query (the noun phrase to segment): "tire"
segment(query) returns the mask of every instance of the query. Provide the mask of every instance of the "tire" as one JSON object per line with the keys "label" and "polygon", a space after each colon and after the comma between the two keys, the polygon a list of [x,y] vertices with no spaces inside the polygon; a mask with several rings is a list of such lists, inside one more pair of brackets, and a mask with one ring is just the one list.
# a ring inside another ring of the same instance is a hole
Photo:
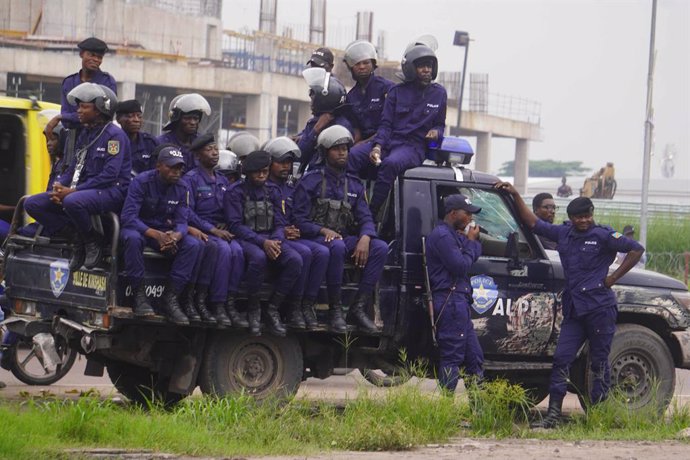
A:
{"label": "tire", "polygon": [[76,359],[78,353],[75,349],[68,347],[65,341],[60,336],[55,336],[56,350],[61,361],[54,372],[48,372],[44,369],[41,358],[37,355],[36,350],[31,338],[19,337],[14,345],[9,346],[3,353],[7,353],[6,362],[10,371],[17,379],[26,384],[34,386],[45,385],[50,385],[58,381],[66,375],[71,369]]}
{"label": "tire", "polygon": [[[664,341],[653,331],[645,327],[635,324],[622,324],[617,326],[613,340],[609,357],[611,365],[611,382],[612,390],[621,392],[628,403],[628,409],[635,410],[655,406],[661,411],[665,410],[673,397],[675,386],[675,365],[670,351]],[[583,391],[578,396],[582,407],[586,410],[589,406],[589,396],[593,382],[593,376],[590,370],[589,358],[587,358],[584,379],[585,385]]]}
{"label": "tire", "polygon": [[184,399],[187,395],[168,391],[169,378],[161,378],[158,374],[146,368],[123,362],[117,361],[107,361],[106,366],[110,379],[117,390],[135,404],[145,407],[157,404],[161,404],[165,407],[170,407]]}
{"label": "tire", "polygon": [[410,380],[411,375],[407,374],[401,375],[393,373],[389,374],[381,369],[371,369],[363,368],[359,371],[367,381],[377,387],[386,387],[386,388],[398,386],[403,384]]}
{"label": "tire", "polygon": [[292,336],[283,337],[238,335],[220,332],[214,335],[207,345],[199,377],[199,383],[202,393],[222,396],[244,392],[259,400],[269,397],[285,398],[296,393],[302,378],[304,368],[302,350],[296,338]]}

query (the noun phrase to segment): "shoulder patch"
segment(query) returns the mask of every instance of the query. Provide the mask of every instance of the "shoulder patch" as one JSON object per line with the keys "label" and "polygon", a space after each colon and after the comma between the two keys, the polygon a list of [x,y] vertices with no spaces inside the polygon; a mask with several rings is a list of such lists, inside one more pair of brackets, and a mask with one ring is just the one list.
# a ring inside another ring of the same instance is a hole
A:
{"label": "shoulder patch", "polygon": [[623,235],[620,233],[616,231],[615,231],[611,233],[611,236],[616,239],[621,238]]}
{"label": "shoulder patch", "polygon": [[119,153],[120,149],[120,142],[116,140],[110,140],[109,142],[108,140],[107,150],[110,155],[116,155]]}

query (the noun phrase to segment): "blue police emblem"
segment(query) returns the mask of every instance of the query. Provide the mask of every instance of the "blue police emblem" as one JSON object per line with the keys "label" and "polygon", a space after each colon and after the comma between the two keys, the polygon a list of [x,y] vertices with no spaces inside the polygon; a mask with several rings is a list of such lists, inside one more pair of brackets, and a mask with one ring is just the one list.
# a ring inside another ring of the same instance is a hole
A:
{"label": "blue police emblem", "polygon": [[471,277],[471,285],[473,289],[473,301],[472,308],[479,314],[483,314],[493,307],[498,297],[498,288],[492,277],[484,275],[479,275]]}
{"label": "blue police emblem", "polygon": [[50,284],[52,292],[55,297],[59,297],[64,290],[69,279],[70,271],[68,262],[64,259],[60,259],[50,263]]}

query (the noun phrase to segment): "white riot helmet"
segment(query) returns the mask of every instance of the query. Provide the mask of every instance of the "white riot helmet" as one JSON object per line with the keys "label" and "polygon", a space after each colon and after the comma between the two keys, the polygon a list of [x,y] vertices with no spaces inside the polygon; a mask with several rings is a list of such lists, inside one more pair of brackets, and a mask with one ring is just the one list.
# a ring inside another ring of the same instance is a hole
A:
{"label": "white riot helmet", "polygon": [[105,115],[111,119],[115,112],[118,101],[114,92],[106,86],[93,83],[85,82],[72,89],[67,96],[68,102],[72,105],[78,105],[79,102],[85,102],[94,103],[98,111]]}
{"label": "white riot helmet", "polygon": [[170,103],[168,116],[170,121],[163,127],[164,132],[172,130],[175,123],[181,119],[184,114],[196,112],[201,116],[205,115],[210,116],[212,111],[208,102],[204,97],[197,93],[187,93],[176,96]]}
{"label": "white riot helmet", "polygon": [[253,135],[247,132],[242,131],[234,134],[229,138],[227,148],[236,154],[239,159],[243,158],[253,151],[259,150],[260,144],[259,140]]}
{"label": "white riot helmet", "polygon": [[[43,109],[38,114],[38,119],[43,128],[49,122],[56,116],[60,114],[60,111],[56,109]],[[64,128],[62,122],[58,122],[53,131],[53,135],[59,135]]]}
{"label": "white riot helmet", "polygon": [[340,125],[333,125],[323,130],[319,135],[317,139],[317,149],[318,147],[323,154],[329,149],[336,146],[346,144],[350,147],[353,145],[354,141],[350,131],[346,128]]}
{"label": "white riot helmet", "polygon": [[238,172],[238,168],[239,162],[237,155],[233,152],[229,150],[219,150],[219,159],[216,168],[220,173],[225,174],[234,173]]}
{"label": "white riot helmet", "polygon": [[271,154],[271,156],[274,161],[281,162],[290,158],[294,161],[301,157],[301,152],[297,144],[290,138],[286,136],[281,136],[270,140],[263,145],[262,150],[266,151]]}
{"label": "white riot helmet", "polygon": [[377,63],[378,57],[376,49],[373,44],[365,40],[357,40],[348,45],[345,50],[344,61],[350,70],[359,62],[366,60],[372,60],[374,69],[377,67]]}

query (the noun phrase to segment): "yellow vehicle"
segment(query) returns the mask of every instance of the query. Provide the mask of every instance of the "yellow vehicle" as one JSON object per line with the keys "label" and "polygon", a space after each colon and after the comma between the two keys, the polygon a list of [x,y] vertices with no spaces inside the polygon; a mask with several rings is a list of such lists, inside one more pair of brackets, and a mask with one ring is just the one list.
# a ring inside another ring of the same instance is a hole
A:
{"label": "yellow vehicle", "polygon": [[[9,205],[15,205],[22,196],[28,194],[33,194],[45,191],[51,167],[51,163],[47,149],[45,136],[42,131],[49,120],[39,112],[49,109],[60,111],[60,105],[36,100],[0,96],[0,204]],[[5,213],[0,218],[10,221],[12,216]]]}

